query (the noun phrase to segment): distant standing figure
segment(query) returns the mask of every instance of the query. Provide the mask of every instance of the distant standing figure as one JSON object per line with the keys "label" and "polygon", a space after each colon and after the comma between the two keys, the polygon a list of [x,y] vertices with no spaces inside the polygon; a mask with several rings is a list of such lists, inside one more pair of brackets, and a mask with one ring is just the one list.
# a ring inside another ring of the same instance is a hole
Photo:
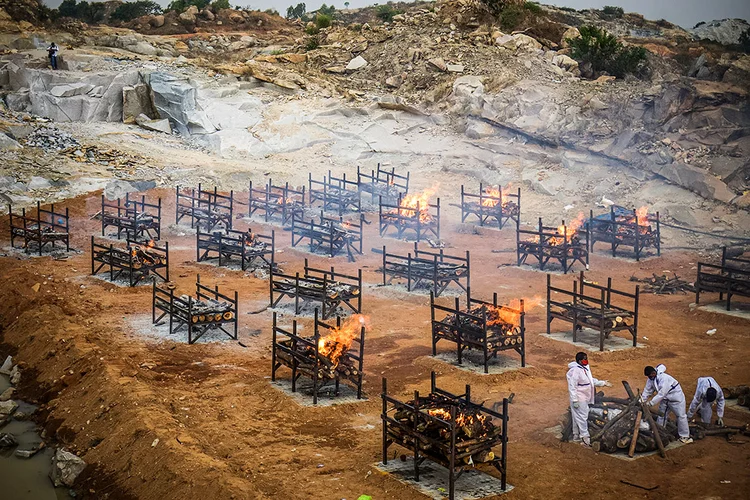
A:
{"label": "distant standing figure", "polygon": [[47,48],[51,66],[52,66],[53,71],[57,69],[57,55],[59,51],[59,49],[56,43],[52,42],[50,46]]}
{"label": "distant standing figure", "polygon": [[588,361],[586,352],[578,352],[574,361],[569,363],[569,369],[566,375],[568,386],[573,433],[573,441],[581,441],[586,446],[590,446],[590,436],[588,430],[589,405],[595,402],[595,387],[604,386],[612,386],[605,380],[598,380],[593,378]]}
{"label": "distant standing figure", "polygon": [[718,425],[723,426],[723,419],[725,404],[725,399],[722,389],[713,377],[699,377],[697,383],[696,391],[687,414],[687,419],[690,420],[698,412],[701,416],[702,423],[710,423],[713,412],[712,407],[714,402],[716,402]]}
{"label": "distant standing figure", "polygon": [[649,366],[645,367],[644,374],[648,379],[642,394],[642,401],[647,401],[651,395],[655,394],[649,403],[650,407],[657,406],[661,415],[657,422],[663,426],[666,422],[668,411],[674,412],[676,418],[679,437],[680,441],[687,444],[693,441],[690,437],[688,421],[685,408],[686,403],[685,396],[679,382],[671,376],[667,374],[665,365],[659,364],[656,368]]}

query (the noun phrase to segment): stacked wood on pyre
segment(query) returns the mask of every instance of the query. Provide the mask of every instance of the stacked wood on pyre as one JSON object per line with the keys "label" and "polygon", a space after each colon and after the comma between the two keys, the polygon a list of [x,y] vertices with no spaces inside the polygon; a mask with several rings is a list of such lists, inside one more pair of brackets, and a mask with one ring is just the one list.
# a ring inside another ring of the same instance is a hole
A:
{"label": "stacked wood on pyre", "polygon": [[486,315],[488,349],[503,346],[510,346],[523,343],[519,321],[519,314],[487,304],[481,304],[464,311],[478,319],[462,315],[451,314],[445,317],[443,322],[457,326],[463,336],[470,335],[472,341],[481,343],[484,339],[484,334],[481,319],[485,313]]}
{"label": "stacked wood on pyre", "polygon": [[633,315],[628,311],[605,309],[602,311],[601,304],[592,304],[579,300],[575,302],[571,301],[565,302],[566,306],[570,304],[571,308],[560,308],[556,312],[572,319],[576,315],[578,322],[578,330],[583,329],[581,322],[586,323],[588,327],[603,328],[605,332],[605,338],[609,338],[609,334],[611,329],[626,327],[632,327],[634,320]]}
{"label": "stacked wood on pyre", "polygon": [[270,246],[266,241],[256,237],[250,228],[245,234],[245,245],[249,248],[251,252],[261,254],[265,252]]}
{"label": "stacked wood on pyre", "polygon": [[[486,208],[496,208],[498,213],[502,212],[504,216],[513,218],[514,217],[518,217],[520,213],[519,205],[514,201],[505,196],[505,193],[510,192],[511,184],[507,184],[509,185],[502,189],[490,186],[485,189],[483,193],[490,198],[482,198],[482,206]],[[480,202],[471,202],[472,205],[478,205]]]}
{"label": "stacked wood on pyre", "polygon": [[[456,452],[464,464],[480,463],[492,461],[495,457],[492,447],[497,444],[502,437],[502,428],[494,425],[489,417],[481,413],[480,409],[465,406],[434,392],[425,397],[419,397],[418,401],[412,400],[405,402],[409,407],[418,404],[420,412],[416,414],[416,428],[420,434],[438,442],[434,443],[426,440],[419,440],[419,451],[432,455],[442,456],[446,461],[450,461],[451,449],[451,436],[449,427],[438,423],[425,416],[425,413],[451,424],[451,410],[455,405],[456,441]],[[415,411],[396,410],[393,418],[403,424],[414,428]],[[396,426],[388,426],[388,433],[401,440],[406,440],[413,446],[412,438]]]}
{"label": "stacked wood on pyre", "polygon": [[[334,300],[340,299],[345,300],[356,298],[360,293],[359,286],[333,281],[327,281],[324,291],[323,280],[312,282],[308,279],[304,278],[300,278],[300,287],[315,295],[324,294],[327,299]],[[286,291],[295,292],[296,283],[295,279],[289,278],[284,279],[273,282],[281,291],[286,292]],[[300,296],[308,295],[308,293],[299,293]]]}
{"label": "stacked wood on pyre", "polygon": [[[359,375],[359,370],[353,359],[346,355],[355,340],[359,338],[361,328],[366,322],[366,316],[356,314],[348,318],[337,328],[332,328],[329,334],[319,338],[317,343],[318,363],[317,379],[333,380],[338,374],[348,377],[355,377]],[[295,343],[293,338],[278,342],[289,348],[293,347],[296,353],[304,355],[297,358],[298,364],[297,371],[308,377],[315,378],[314,372],[316,361],[315,337],[304,338],[308,343]],[[283,351],[276,351],[276,356],[284,360],[291,366],[293,361],[289,355]]]}
{"label": "stacked wood on pyre", "polygon": [[187,295],[183,295],[179,298],[186,303],[191,302],[192,306],[192,315],[191,319],[192,323],[211,323],[234,320],[234,313],[232,310],[232,304],[224,301],[220,301],[213,299],[205,298],[198,300]]}
{"label": "stacked wood on pyre", "polygon": [[145,243],[129,245],[128,250],[129,253],[132,257],[132,264],[134,269],[138,269],[142,267],[152,267],[167,263],[166,262],[165,257],[149,250],[155,246],[155,241],[151,240]]}
{"label": "stacked wood on pyre", "polygon": [[631,276],[630,281],[637,282],[645,284],[641,291],[650,293],[663,295],[668,294],[695,292],[695,288],[694,283],[683,280],[676,275],[669,277],[665,274],[661,276],[657,276],[654,272],[653,277],[639,278]]}

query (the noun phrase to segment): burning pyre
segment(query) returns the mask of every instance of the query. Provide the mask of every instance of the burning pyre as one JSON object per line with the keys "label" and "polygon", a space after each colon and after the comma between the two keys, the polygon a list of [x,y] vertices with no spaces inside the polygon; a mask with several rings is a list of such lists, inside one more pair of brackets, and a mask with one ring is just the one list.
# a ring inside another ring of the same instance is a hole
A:
{"label": "burning pyre", "polygon": [[155,246],[155,240],[150,240],[139,244],[131,244],[128,248],[129,253],[132,258],[133,269],[138,269],[142,267],[151,267],[161,265],[165,262],[162,256],[149,250]]}
{"label": "burning pyre", "polygon": [[[396,411],[392,418],[406,426],[413,427],[416,415],[416,429],[420,434],[442,444],[431,444],[425,440],[419,442],[420,448],[423,452],[442,455],[446,460],[450,460],[450,446],[451,436],[450,425],[456,425],[456,449],[459,453],[463,462],[469,464],[492,461],[495,457],[492,447],[501,437],[502,429],[494,425],[491,419],[477,408],[464,405],[435,393],[406,402],[407,406],[419,406],[419,413],[405,409]],[[388,432],[399,436],[402,432],[398,427],[390,426]],[[451,418],[451,410],[455,406],[455,423]],[[437,422],[429,417],[440,419],[444,424]]]}
{"label": "burning pyre", "polygon": [[431,221],[433,217],[429,212],[430,206],[430,198],[436,195],[439,185],[436,185],[420,193],[408,194],[402,198],[398,210],[398,214],[404,217],[415,218],[418,211],[420,222],[425,223]]}

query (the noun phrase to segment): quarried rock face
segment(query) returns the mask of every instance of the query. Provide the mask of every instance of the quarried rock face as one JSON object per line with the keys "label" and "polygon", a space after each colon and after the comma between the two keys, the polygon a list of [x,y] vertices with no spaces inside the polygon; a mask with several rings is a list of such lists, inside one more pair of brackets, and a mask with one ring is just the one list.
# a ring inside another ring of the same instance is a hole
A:
{"label": "quarried rock face", "polygon": [[197,89],[186,80],[166,73],[155,72],[150,75],[149,82],[152,90],[154,104],[160,117],[168,119],[173,127],[181,134],[207,134],[217,131],[204,111],[197,101]]}

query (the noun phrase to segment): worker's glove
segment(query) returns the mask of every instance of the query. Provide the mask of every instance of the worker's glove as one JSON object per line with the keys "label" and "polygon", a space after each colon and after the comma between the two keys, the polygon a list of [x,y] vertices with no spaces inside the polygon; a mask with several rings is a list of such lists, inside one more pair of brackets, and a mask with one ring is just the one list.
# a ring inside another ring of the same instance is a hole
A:
{"label": "worker's glove", "polygon": [[577,401],[573,402],[573,407],[577,409],[578,407],[579,409],[579,403],[580,402]]}
{"label": "worker's glove", "polygon": [[717,421],[717,425],[724,427],[724,422],[722,417],[718,417]]}
{"label": "worker's glove", "polygon": [[609,387],[613,387],[613,384],[606,380],[604,380],[603,386]]}
{"label": "worker's glove", "polygon": [[687,418],[690,422],[693,418],[693,414],[689,413],[687,414]]}

